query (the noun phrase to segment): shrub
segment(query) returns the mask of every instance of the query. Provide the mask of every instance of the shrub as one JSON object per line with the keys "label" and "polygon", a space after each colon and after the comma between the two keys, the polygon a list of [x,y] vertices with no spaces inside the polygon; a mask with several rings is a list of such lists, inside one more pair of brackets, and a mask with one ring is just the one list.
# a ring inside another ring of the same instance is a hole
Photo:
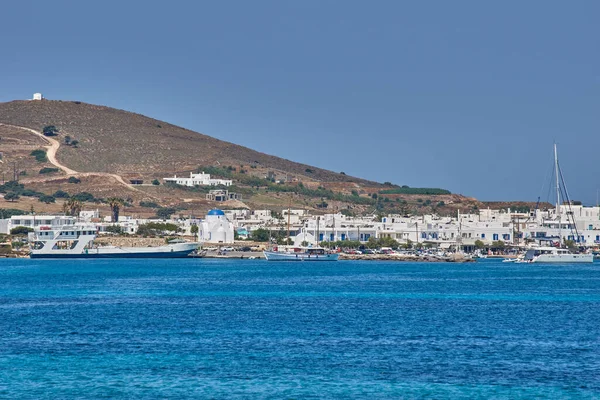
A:
{"label": "shrub", "polygon": [[70,196],[67,192],[60,190],[59,190],[55,192],[53,196],[56,198],[69,198]]}
{"label": "shrub", "polygon": [[411,188],[407,186],[402,186],[401,188],[387,189],[380,191],[381,194],[408,194],[431,195],[440,195],[451,194],[451,192],[447,190],[443,189],[433,188]]}
{"label": "shrub", "polygon": [[94,202],[98,201],[91,193],[85,192],[81,192],[72,196],[71,198],[82,202]]}
{"label": "shrub", "polygon": [[70,183],[77,184],[81,182],[81,180],[80,179],[73,176],[71,176],[70,178],[69,176],[68,183]]}
{"label": "shrub", "polygon": [[177,232],[179,229],[177,225],[169,223],[164,223],[148,222],[150,223],[143,224],[138,227],[137,234],[145,236],[153,236],[163,234],[167,232]]}
{"label": "shrub", "polygon": [[9,192],[4,195],[4,199],[11,202],[19,199],[20,197],[20,195],[14,192]]}
{"label": "shrub", "polygon": [[40,202],[47,203],[45,204],[55,203],[55,197],[54,197],[50,195],[43,195],[38,198]]}
{"label": "shrub", "polygon": [[48,136],[55,136],[58,134],[59,130],[53,125],[48,125],[43,128],[43,135]]}
{"label": "shrub", "polygon": [[175,208],[167,207],[160,207],[156,212],[157,217],[158,217],[162,219],[169,219],[173,213],[174,214],[176,211],[176,209]]}
{"label": "shrub", "polygon": [[157,208],[161,207],[155,202],[149,201],[140,201],[139,205],[142,207],[153,208]]}
{"label": "shrub", "polygon": [[43,167],[39,172],[39,174],[42,174],[55,173],[59,171],[59,169],[57,168]]}
{"label": "shrub", "polygon": [[158,179],[154,179],[152,182],[153,185],[160,185],[160,181]]}
{"label": "shrub", "polygon": [[122,234],[123,232],[122,227],[118,225],[112,225],[106,227],[106,232],[116,234]]}
{"label": "shrub", "polygon": [[46,162],[48,161],[46,153],[46,152],[47,151],[38,149],[31,152],[30,155],[35,157],[38,162]]}
{"label": "shrub", "polygon": [[34,230],[32,228],[23,226],[18,226],[16,227],[11,229],[10,232],[11,235],[25,235],[30,232],[33,232]]}

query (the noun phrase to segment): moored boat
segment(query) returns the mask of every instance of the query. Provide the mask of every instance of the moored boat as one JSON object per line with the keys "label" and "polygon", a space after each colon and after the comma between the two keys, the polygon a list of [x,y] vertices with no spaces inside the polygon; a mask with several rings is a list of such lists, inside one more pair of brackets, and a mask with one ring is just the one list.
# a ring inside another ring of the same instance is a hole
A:
{"label": "moored boat", "polygon": [[76,223],[65,225],[40,226],[33,232],[29,233],[29,240],[31,249],[30,258],[179,258],[186,257],[199,248],[199,243],[177,240],[161,246],[151,247],[96,246],[93,241],[97,236],[96,226]]}
{"label": "moored boat", "polygon": [[593,254],[579,253],[571,253],[569,250],[555,247],[538,247],[527,250],[523,259],[523,262],[538,263],[593,263]]}

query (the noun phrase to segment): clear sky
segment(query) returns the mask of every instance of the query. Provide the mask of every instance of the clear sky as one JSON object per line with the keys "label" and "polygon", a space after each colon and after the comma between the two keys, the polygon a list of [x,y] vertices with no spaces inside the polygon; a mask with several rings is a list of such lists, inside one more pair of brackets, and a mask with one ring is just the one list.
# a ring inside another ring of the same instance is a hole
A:
{"label": "clear sky", "polygon": [[4,2],[0,12],[0,101],[29,98],[38,90],[50,99],[77,100],[133,111],[274,155],[365,178],[422,187],[439,187],[484,200],[544,200],[547,196],[553,142],[558,141],[561,163],[571,197],[594,204],[600,183],[600,30],[598,1],[355,1],[351,0],[197,1],[43,1]]}

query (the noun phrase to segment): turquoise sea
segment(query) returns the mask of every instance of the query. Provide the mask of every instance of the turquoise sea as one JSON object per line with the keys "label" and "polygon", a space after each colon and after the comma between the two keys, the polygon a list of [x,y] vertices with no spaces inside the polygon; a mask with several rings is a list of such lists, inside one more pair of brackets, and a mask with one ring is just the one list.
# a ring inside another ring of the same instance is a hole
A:
{"label": "turquoise sea", "polygon": [[343,261],[336,263],[275,263],[256,260],[81,260],[53,261],[0,259],[0,399],[109,398],[465,398],[531,399],[538,398],[600,398],[600,265],[527,265],[485,261],[469,264],[443,264]]}

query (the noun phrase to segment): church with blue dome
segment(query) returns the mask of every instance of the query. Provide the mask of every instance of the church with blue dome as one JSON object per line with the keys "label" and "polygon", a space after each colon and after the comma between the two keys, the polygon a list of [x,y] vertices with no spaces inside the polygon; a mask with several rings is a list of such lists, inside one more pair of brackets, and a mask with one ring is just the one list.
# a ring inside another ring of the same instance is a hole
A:
{"label": "church with blue dome", "polygon": [[233,223],[230,222],[223,211],[219,209],[212,209],[207,214],[205,219],[198,224],[198,230],[199,240],[208,243],[234,243],[234,228]]}

